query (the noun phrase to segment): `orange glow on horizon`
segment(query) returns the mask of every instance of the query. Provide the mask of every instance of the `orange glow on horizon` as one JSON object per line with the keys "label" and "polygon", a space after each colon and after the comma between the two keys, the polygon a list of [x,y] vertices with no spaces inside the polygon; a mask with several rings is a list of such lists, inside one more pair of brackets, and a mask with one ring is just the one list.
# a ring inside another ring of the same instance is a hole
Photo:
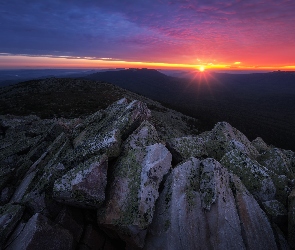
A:
{"label": "orange glow on horizon", "polygon": [[125,60],[113,60],[110,58],[106,58],[96,59],[63,57],[45,56],[12,55],[0,54],[0,69],[35,68],[106,68],[143,68],[166,69],[185,69],[189,70],[198,69],[202,72],[205,70],[229,70],[233,71],[236,70],[249,70],[253,71],[258,70],[267,70],[271,71],[276,70],[290,71],[295,70],[295,65],[279,65],[275,64],[271,65],[252,65],[239,62],[225,63],[215,63],[199,64],[177,63],[151,62],[123,61]]}

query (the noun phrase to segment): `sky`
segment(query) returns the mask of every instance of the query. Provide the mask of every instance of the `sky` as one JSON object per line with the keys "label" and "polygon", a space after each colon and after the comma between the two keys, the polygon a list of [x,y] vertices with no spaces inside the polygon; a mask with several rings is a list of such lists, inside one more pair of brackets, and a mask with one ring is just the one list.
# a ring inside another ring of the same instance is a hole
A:
{"label": "sky", "polygon": [[295,70],[295,0],[233,0],[227,1],[213,0],[72,0],[0,0],[0,68],[68,68],[131,67],[166,68],[176,69],[189,68],[253,70],[277,70]]}

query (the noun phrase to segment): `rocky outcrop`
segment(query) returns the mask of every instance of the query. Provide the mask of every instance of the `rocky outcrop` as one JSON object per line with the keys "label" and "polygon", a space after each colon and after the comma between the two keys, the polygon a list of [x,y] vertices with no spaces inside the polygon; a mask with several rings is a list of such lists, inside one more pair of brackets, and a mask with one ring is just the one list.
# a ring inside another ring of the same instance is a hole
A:
{"label": "rocky outcrop", "polygon": [[191,134],[184,122],[190,118],[149,102],[150,107],[156,107],[152,112],[144,102],[123,98],[106,108],[84,118],[43,120],[35,116],[20,117],[8,115],[0,117],[0,249],[177,249],[286,249],[294,247],[294,184],[295,154],[291,151],[276,148],[267,144],[260,138],[250,141],[239,131],[226,122],[220,122],[210,131],[199,134]]}
{"label": "rocky outcrop", "polygon": [[106,155],[94,157],[82,164],[72,169],[59,179],[55,181],[53,189],[53,197],[60,202],[75,206],[88,208],[99,208],[105,199],[105,190],[107,182],[107,170],[108,164]]}
{"label": "rocky outcrop", "polygon": [[6,249],[12,250],[15,249],[62,249],[60,250],[69,249],[73,249],[73,237],[69,231],[54,224],[41,214],[36,214],[31,217],[22,230],[11,243]]}
{"label": "rocky outcrop", "polygon": [[171,167],[171,161],[172,157],[169,151],[162,144],[156,143],[157,139],[156,130],[149,124],[145,123],[135,131],[126,142],[125,147],[125,152],[118,160],[114,167],[112,175],[113,181],[110,188],[109,197],[104,208],[99,213],[98,222],[110,228],[115,228],[123,239],[133,246],[143,247],[147,227],[152,221],[155,203],[158,197],[158,189],[164,175],[168,172]]}
{"label": "rocky outcrop", "polygon": [[184,137],[180,138],[174,138],[168,141],[167,144],[168,148],[174,153],[176,162],[179,162],[190,157],[204,157],[202,158],[211,157],[218,160],[222,158],[225,153],[235,149],[248,155],[249,157],[254,158],[258,155],[258,151],[256,149],[246,137],[246,136],[226,122],[220,122],[215,125],[212,131],[205,132],[197,136]]}
{"label": "rocky outcrop", "polygon": [[164,189],[161,194],[157,203],[154,219],[148,233],[145,249],[245,249],[241,232],[239,217],[236,210],[234,197],[230,187],[228,171],[224,168],[215,160],[211,158],[201,161],[195,158],[192,158],[187,161],[177,166],[172,172],[166,180]]}
{"label": "rocky outcrop", "polygon": [[267,169],[256,161],[251,159],[245,154],[235,149],[229,152],[224,155],[220,162],[224,166],[243,180],[243,182],[247,188],[255,197],[260,202],[274,199],[276,191],[275,186],[271,178],[268,174]]}
{"label": "rocky outcrop", "polygon": [[244,243],[247,249],[277,249],[274,234],[269,221],[266,215],[259,206],[257,202],[254,198],[245,187],[240,180],[240,179],[233,175],[231,179],[233,191],[235,196],[236,204],[241,224],[242,235],[243,237]]}

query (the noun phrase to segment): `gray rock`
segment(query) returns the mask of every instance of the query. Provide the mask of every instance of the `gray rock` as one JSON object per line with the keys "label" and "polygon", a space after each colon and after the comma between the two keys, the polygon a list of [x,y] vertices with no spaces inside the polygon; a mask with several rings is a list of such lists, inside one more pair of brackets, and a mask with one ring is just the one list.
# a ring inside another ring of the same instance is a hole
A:
{"label": "gray rock", "polygon": [[160,183],[163,177],[169,170],[171,166],[171,161],[172,157],[168,150],[161,144],[155,144],[153,145],[129,150],[128,153],[120,158],[114,167],[113,178],[110,190],[109,198],[106,202],[106,207],[99,211],[98,223],[117,230],[122,239],[126,240],[130,245],[143,247],[146,229],[152,220],[156,200],[158,197],[158,191]]}
{"label": "gray rock", "polygon": [[49,219],[42,215],[38,213],[31,217],[23,229],[18,236],[6,249],[9,250],[19,249],[17,250],[34,249],[38,250],[41,249],[50,249],[54,250],[57,249],[64,250],[68,250],[73,249],[73,236],[69,232],[69,231],[58,226],[53,224]]}
{"label": "gray rock", "polygon": [[270,147],[264,142],[262,138],[258,137],[252,141],[251,144],[251,145],[255,147],[260,154],[270,149]]}
{"label": "gray rock", "polygon": [[82,132],[79,136],[79,138],[76,138],[75,145],[75,152],[77,155],[81,155],[84,159],[88,157],[92,157],[94,155],[102,154],[106,154],[110,157],[116,157],[120,154],[121,136],[119,129],[115,129],[110,131],[95,134],[95,135],[88,136],[87,139],[81,139],[82,136],[84,132]]}
{"label": "gray rock", "polygon": [[232,150],[224,155],[220,162],[220,163],[230,171],[239,177],[247,188],[254,196],[259,201],[264,201],[273,200],[275,197],[276,189],[274,184],[271,178],[268,173],[268,170],[264,167],[260,165],[257,161],[251,159],[245,154],[237,150]]}
{"label": "gray rock", "polygon": [[197,158],[209,156],[208,155],[206,148],[205,143],[206,142],[202,136],[186,136],[188,137],[174,138],[167,141],[167,148],[171,151],[174,161],[178,163],[191,157],[197,157]]}
{"label": "gray rock", "polygon": [[8,203],[11,198],[12,194],[13,196],[14,191],[13,187],[9,186],[8,186],[4,188],[3,188],[1,192],[0,193],[0,206],[4,205],[4,204]]}
{"label": "gray rock", "polygon": [[216,160],[220,160],[224,154],[230,151],[235,149],[247,155],[251,158],[255,158],[258,156],[258,152],[255,147],[251,145],[251,143],[243,133],[233,127],[229,124],[225,122],[220,122],[215,125],[215,127],[208,133],[205,132],[203,136],[206,141],[205,145],[209,156],[215,158]]}
{"label": "gray rock", "polygon": [[141,148],[150,145],[152,145],[159,142],[160,140],[158,136],[158,134],[155,128],[152,124],[147,121],[144,121],[125,141],[123,145],[123,153],[128,152],[129,150]]}
{"label": "gray rock", "polygon": [[231,180],[233,191],[235,195],[236,205],[239,215],[241,222],[242,233],[243,239],[247,249],[277,249],[273,231],[265,213],[262,211],[257,202],[254,198],[246,188],[238,177],[232,174]]}
{"label": "gray rock", "polygon": [[8,236],[14,229],[18,222],[20,220],[24,210],[24,206],[10,204],[6,204],[6,205],[0,207],[0,250],[1,248]]}
{"label": "gray rock", "polygon": [[257,157],[259,153],[258,152],[255,147],[251,145],[250,141],[241,132],[234,128],[229,124],[225,122],[218,122],[215,126],[211,131],[203,133],[197,136],[190,136],[172,139],[167,141],[167,146],[172,153],[175,161],[178,162],[182,161],[190,157],[211,157],[217,160],[219,160],[228,152],[235,149],[239,151],[244,153],[253,159]]}
{"label": "gray rock", "polygon": [[229,175],[226,169],[213,159],[208,159],[201,161],[195,158],[192,158],[187,161],[176,166],[166,180],[164,188],[157,202],[154,218],[147,235],[145,249],[245,249],[241,233],[240,223],[235,204],[234,197],[230,188],[229,181]]}
{"label": "gray rock", "polygon": [[105,190],[107,182],[107,177],[108,159],[106,155],[94,157],[72,169],[59,179],[55,181],[53,191],[53,197],[58,201],[67,204],[84,208],[98,208],[104,202],[105,198]]}
{"label": "gray rock", "polygon": [[287,210],[284,205],[280,202],[276,200],[270,200],[272,201],[267,201],[262,203],[262,207],[266,213],[270,221],[271,222],[276,224],[282,231],[286,233],[288,230],[288,214]]}
{"label": "gray rock", "polygon": [[107,108],[104,112],[106,115],[98,122],[91,123],[74,139],[75,154],[85,158],[93,156],[93,155],[106,153],[110,157],[116,157],[120,155],[121,138],[126,139],[142,122],[150,117],[150,111],[145,104],[139,101],[132,101],[129,105],[125,99],[119,101]]}
{"label": "gray rock", "polygon": [[276,148],[269,149],[271,150],[266,151],[257,158],[257,161],[262,165],[273,172],[278,175],[284,175],[291,179],[295,177],[294,176],[290,169],[290,161],[286,156],[280,149]]}

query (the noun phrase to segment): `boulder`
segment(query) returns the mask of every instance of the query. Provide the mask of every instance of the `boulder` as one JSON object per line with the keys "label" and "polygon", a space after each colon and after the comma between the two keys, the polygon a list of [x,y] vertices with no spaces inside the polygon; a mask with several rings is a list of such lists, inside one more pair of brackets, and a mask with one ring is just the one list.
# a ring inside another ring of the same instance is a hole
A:
{"label": "boulder", "polygon": [[108,157],[105,155],[94,157],[72,169],[64,175],[59,179],[55,181],[53,189],[53,196],[57,201],[74,206],[85,208],[99,208],[105,199],[105,190],[107,182]]}
{"label": "boulder", "polygon": [[143,121],[139,127],[124,141],[123,148],[123,153],[127,152],[132,149],[136,149],[140,148],[157,143],[160,141],[158,134],[155,128],[152,124],[147,121]]}
{"label": "boulder", "polygon": [[288,228],[287,230],[288,218],[288,214],[287,210],[283,204],[276,200],[270,200],[272,201],[267,201],[262,203],[262,206],[267,215],[271,222],[277,224],[282,231],[286,234],[287,234]]}
{"label": "boulder", "polygon": [[243,183],[259,202],[271,200],[275,199],[276,190],[275,186],[269,174],[267,169],[256,161],[248,157],[248,155],[237,150],[232,150],[224,155],[220,162],[223,166],[236,175],[241,179]]}
{"label": "boulder", "polygon": [[290,161],[283,152],[283,151],[277,148],[273,148],[266,151],[260,155],[257,159],[258,162],[265,167],[273,172],[278,175],[284,175],[288,177],[290,179],[294,178],[294,176],[290,168],[291,166]]}
{"label": "boulder", "polygon": [[212,130],[207,133],[206,132],[202,135],[206,141],[205,145],[209,156],[215,158],[213,159],[220,160],[224,154],[230,151],[235,149],[247,155],[251,158],[256,158],[259,154],[255,147],[251,145],[251,143],[244,134],[226,122],[218,122]]}
{"label": "boulder", "polygon": [[171,152],[175,163],[178,163],[187,159],[191,157],[195,157],[197,158],[209,156],[206,150],[205,141],[203,137],[199,136],[188,136],[186,137],[174,138],[167,141],[167,147]]}
{"label": "boulder", "polygon": [[105,207],[98,211],[98,223],[117,231],[121,238],[133,246],[143,247],[147,227],[151,223],[153,216],[155,203],[159,195],[158,190],[163,177],[169,170],[171,166],[171,161],[172,157],[168,150],[163,145],[158,143],[146,147],[130,149],[127,154],[121,157],[117,162],[113,170],[113,180],[111,184],[110,191]]}
{"label": "boulder", "polygon": [[176,166],[168,177],[165,183],[164,188],[157,202],[153,221],[149,229],[144,249],[245,249],[241,233],[240,222],[236,208],[234,197],[229,184],[229,176],[228,171],[219,164],[216,160],[208,158],[208,159],[201,161],[195,158],[190,158],[189,160]]}
{"label": "boulder", "polygon": [[260,154],[265,152],[266,151],[270,149],[270,147],[264,142],[262,138],[258,137],[252,141],[251,144],[251,145],[255,147]]}
{"label": "boulder", "polygon": [[31,249],[50,249],[54,250],[55,249],[66,250],[73,249],[73,237],[68,230],[64,229],[59,226],[54,224],[47,218],[41,214],[37,213],[30,218],[23,229],[16,238],[12,241],[10,245],[7,246],[6,250],[12,250],[16,249],[20,250]]}
{"label": "boulder", "polygon": [[204,158],[209,157],[219,160],[228,152],[235,149],[247,155],[251,158],[255,159],[259,154],[255,147],[251,145],[250,141],[246,137],[246,136],[226,122],[218,122],[215,126],[211,131],[203,133],[197,136],[189,136],[178,138],[174,138],[167,141],[167,146],[172,153],[174,161],[178,163],[190,157]]}
{"label": "boulder", "polygon": [[21,218],[23,214],[24,208],[23,206],[10,204],[6,204],[6,205],[0,207],[0,249],[9,235],[14,229],[18,222]]}
{"label": "boulder", "polygon": [[117,157],[120,153],[121,139],[126,139],[142,122],[150,117],[150,111],[147,107],[146,104],[135,100],[128,104],[125,98],[108,107],[104,112],[105,116],[101,117],[99,121],[96,119],[90,119],[88,125],[74,140],[75,154],[80,157],[84,158],[88,158],[96,154],[101,154],[106,153],[110,157]]}
{"label": "boulder", "polygon": [[231,178],[231,182],[234,195],[235,195],[236,205],[241,223],[242,232],[243,240],[245,244],[247,249],[277,249],[277,247],[273,231],[270,223],[266,215],[260,207],[255,199],[246,188],[238,177],[232,174]]}

